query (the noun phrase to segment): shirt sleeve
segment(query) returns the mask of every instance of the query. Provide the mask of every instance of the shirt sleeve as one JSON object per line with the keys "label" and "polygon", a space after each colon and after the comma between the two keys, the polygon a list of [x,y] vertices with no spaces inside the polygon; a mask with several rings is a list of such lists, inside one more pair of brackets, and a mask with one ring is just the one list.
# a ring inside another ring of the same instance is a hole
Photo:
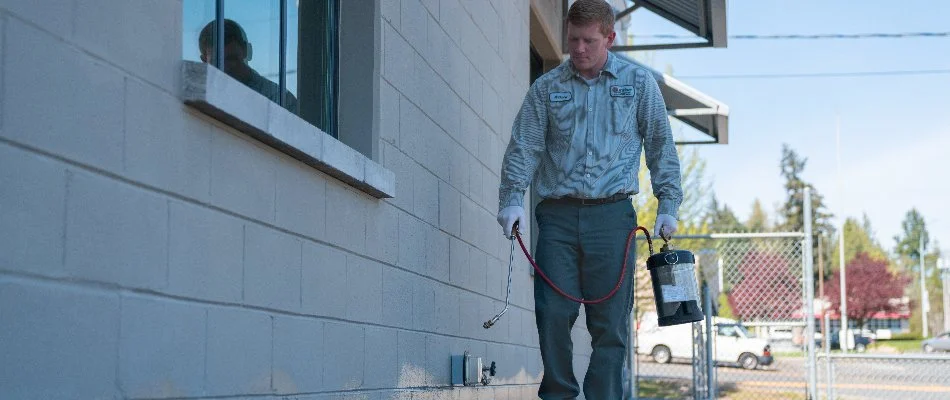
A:
{"label": "shirt sleeve", "polygon": [[657,213],[678,217],[678,210],[683,198],[683,194],[681,186],[681,175],[679,159],[670,127],[664,100],[654,77],[650,73],[641,72],[639,97],[637,106],[638,128],[643,138],[646,163],[650,172],[653,191],[659,202]]}
{"label": "shirt sleeve", "polygon": [[547,125],[547,108],[544,102],[544,96],[538,82],[534,82],[526,95],[520,110],[515,119],[512,128],[511,137],[502,162],[501,175],[501,181],[499,189],[499,210],[508,206],[524,206],[524,193],[536,171],[540,162],[540,158],[545,147],[545,133]]}

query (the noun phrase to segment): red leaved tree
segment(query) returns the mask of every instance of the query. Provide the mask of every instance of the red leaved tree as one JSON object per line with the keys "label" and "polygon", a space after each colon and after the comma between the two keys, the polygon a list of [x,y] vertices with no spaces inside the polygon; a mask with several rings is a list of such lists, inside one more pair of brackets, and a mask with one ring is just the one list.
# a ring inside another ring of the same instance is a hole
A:
{"label": "red leaved tree", "polygon": [[792,274],[790,261],[780,253],[757,250],[753,250],[744,255],[741,262],[737,265],[739,280],[733,284],[728,296],[728,300],[735,316],[743,320],[782,320],[793,319],[795,314],[801,311],[803,305],[801,278]]}
{"label": "red leaved tree", "polygon": [[[866,321],[878,312],[899,312],[902,306],[896,299],[900,299],[903,295],[905,287],[910,283],[911,278],[903,274],[893,274],[887,270],[887,261],[870,258],[867,253],[859,253],[847,264],[846,293],[848,318],[856,321],[857,325],[863,328]],[[840,271],[836,271],[825,286],[826,295],[831,302],[832,309],[840,309]]]}

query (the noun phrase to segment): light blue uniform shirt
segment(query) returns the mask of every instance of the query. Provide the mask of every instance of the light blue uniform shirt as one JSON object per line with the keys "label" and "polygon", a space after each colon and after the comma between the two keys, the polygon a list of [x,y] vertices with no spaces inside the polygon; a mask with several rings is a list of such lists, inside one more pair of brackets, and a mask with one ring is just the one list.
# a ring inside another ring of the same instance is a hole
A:
{"label": "light blue uniform shirt", "polygon": [[655,195],[659,201],[658,213],[676,216],[682,197],[680,166],[663,99],[656,81],[650,71],[610,53],[600,76],[589,84],[574,68],[569,60],[540,77],[531,85],[513,125],[511,138],[503,160],[499,198],[499,209],[514,205],[523,206],[524,192],[532,180],[539,195],[543,198],[575,197],[580,198],[602,198],[621,193],[639,193],[638,174],[642,149],[645,153]]}

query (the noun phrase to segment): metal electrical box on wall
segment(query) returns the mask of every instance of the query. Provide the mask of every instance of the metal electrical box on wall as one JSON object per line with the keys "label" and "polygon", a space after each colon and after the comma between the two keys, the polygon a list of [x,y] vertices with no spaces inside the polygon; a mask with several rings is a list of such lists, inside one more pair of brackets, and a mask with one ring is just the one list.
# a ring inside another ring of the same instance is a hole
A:
{"label": "metal electrical box on wall", "polygon": [[495,375],[495,363],[492,362],[490,368],[483,365],[481,357],[475,357],[469,351],[465,351],[463,355],[457,355],[451,356],[451,384],[454,386],[462,385],[463,386],[475,386],[479,384],[488,385],[491,381],[491,377]]}

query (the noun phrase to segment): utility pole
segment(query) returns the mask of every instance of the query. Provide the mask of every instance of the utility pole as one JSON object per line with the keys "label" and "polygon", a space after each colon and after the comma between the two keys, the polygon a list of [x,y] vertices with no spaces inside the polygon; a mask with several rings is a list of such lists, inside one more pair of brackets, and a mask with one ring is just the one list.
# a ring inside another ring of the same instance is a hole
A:
{"label": "utility pole", "polygon": [[[839,230],[840,234],[839,239],[839,262],[840,284],[840,319],[841,323],[839,337],[839,341],[842,352],[847,353],[850,343],[848,329],[849,331],[847,309],[846,274],[845,255],[845,234],[844,230],[845,224],[845,219],[843,215],[840,219]],[[843,202],[842,178],[840,168],[840,120],[836,115],[836,153],[839,200]]]}
{"label": "utility pole", "polygon": [[809,399],[818,399],[817,393],[817,369],[815,363],[816,358],[814,337],[815,331],[814,304],[814,284],[813,279],[814,269],[812,251],[812,223],[811,192],[809,187],[805,187],[804,190],[804,243],[804,282],[806,298],[806,312],[807,318],[806,325],[805,340],[808,359],[807,367],[808,373],[808,387]]}
{"label": "utility pole", "polygon": [[[818,261],[819,279],[818,283],[819,289],[819,299],[824,300],[824,289],[823,285],[824,281],[824,268],[823,245],[823,235],[818,235]],[[822,311],[824,311],[824,306],[822,306]]]}
{"label": "utility pole", "polygon": [[923,334],[923,338],[928,338],[929,336],[928,322],[929,304],[929,295],[926,288],[925,281],[925,257],[924,248],[925,244],[923,235],[923,231],[921,228],[919,248],[920,282],[921,302],[921,313]]}
{"label": "utility pole", "polygon": [[[826,308],[827,303],[824,296],[824,268],[823,245],[823,235],[818,235],[818,263],[819,275],[818,279],[819,293],[819,298],[822,303],[820,315],[823,321],[826,317],[827,307]],[[823,328],[822,341],[821,345],[823,346],[828,339],[829,331]],[[822,326],[827,327],[827,324]]]}
{"label": "utility pole", "polygon": [[944,327],[943,332],[950,332],[950,265],[945,258],[938,259],[938,267],[940,270],[942,278],[943,317]]}

